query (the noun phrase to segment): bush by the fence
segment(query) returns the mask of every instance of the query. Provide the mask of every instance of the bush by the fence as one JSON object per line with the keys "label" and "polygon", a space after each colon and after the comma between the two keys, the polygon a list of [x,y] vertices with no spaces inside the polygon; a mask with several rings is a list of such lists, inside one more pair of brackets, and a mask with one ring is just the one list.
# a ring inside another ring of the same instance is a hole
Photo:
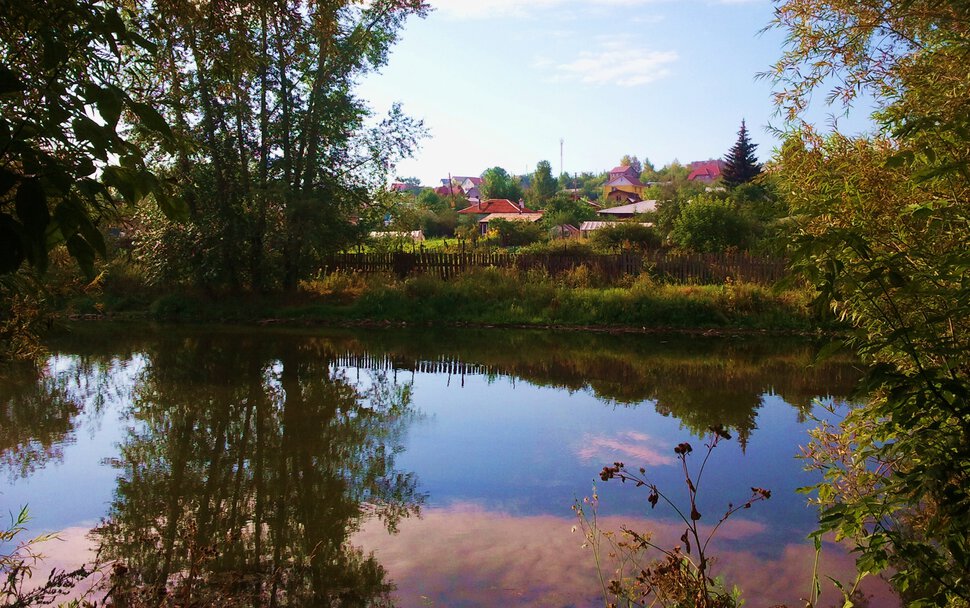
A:
{"label": "bush by the fence", "polygon": [[635,277],[647,272],[658,281],[683,284],[718,284],[731,281],[765,284],[775,283],[786,275],[786,264],[783,259],[759,257],[744,253],[696,254],[673,253],[661,250],[642,252],[628,252],[617,254],[595,254],[577,255],[573,252],[551,253],[509,253],[504,251],[483,253],[403,252],[342,253],[331,256],[321,270],[324,275],[335,272],[378,273],[393,273],[400,277],[425,274],[448,279],[471,270],[493,267],[500,268],[515,268],[522,271],[541,270],[550,276],[574,273],[580,266],[605,281],[617,281],[630,276]]}

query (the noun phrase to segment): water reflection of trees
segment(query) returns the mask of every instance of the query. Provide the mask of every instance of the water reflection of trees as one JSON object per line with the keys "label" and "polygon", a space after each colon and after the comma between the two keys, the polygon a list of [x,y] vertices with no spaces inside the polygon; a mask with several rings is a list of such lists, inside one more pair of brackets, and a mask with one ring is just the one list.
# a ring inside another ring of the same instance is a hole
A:
{"label": "water reflection of trees", "polygon": [[70,442],[74,428],[74,420],[81,410],[79,403],[69,394],[63,383],[47,369],[36,370],[32,367],[8,367],[0,371],[0,468],[7,470],[11,478],[26,477],[52,461],[60,461],[63,456],[63,446]]}
{"label": "water reflection of trees", "polygon": [[104,411],[111,405],[128,402],[131,391],[131,375],[129,371],[136,358],[130,353],[124,358],[107,355],[86,353],[81,355],[51,358],[44,366],[9,367],[0,368],[0,469],[7,469],[11,478],[26,477],[50,463],[62,461],[64,448],[73,443],[81,420],[85,420],[90,425],[96,425]]}
{"label": "water reflection of trees", "polygon": [[473,373],[512,376],[539,385],[575,391],[587,390],[608,403],[631,407],[652,401],[658,413],[675,417],[690,431],[702,436],[711,425],[722,424],[738,430],[742,443],[756,427],[756,417],[766,394],[776,394],[795,409],[801,418],[811,411],[815,399],[821,396],[849,397],[861,376],[852,359],[840,358],[816,362],[817,343],[803,339],[787,338],[615,335],[574,332],[465,332],[362,332],[328,337],[335,352],[362,355],[366,364],[368,355],[379,357],[377,367],[426,370],[429,353],[438,367],[448,370],[454,360],[472,366]]}
{"label": "water reflection of trees", "polygon": [[[689,430],[702,435],[710,425],[721,424],[736,428],[743,442],[756,427],[756,417],[766,394],[776,394],[803,416],[811,410],[814,399],[820,396],[848,397],[861,377],[853,359],[838,358],[816,363],[817,344],[806,339],[750,336],[742,338],[613,334],[568,331],[514,331],[459,329],[364,330],[356,329],[315,331],[297,328],[268,331],[262,339],[296,340],[304,350],[348,366],[398,371],[415,370],[453,374],[455,382],[462,373],[515,377],[536,385],[575,391],[588,391],[607,403],[622,406],[640,406],[649,401],[659,413],[676,417]],[[84,348],[106,350],[121,348],[140,350],[139,341],[147,347],[156,339],[142,329],[137,332],[109,326],[99,329],[96,335],[84,335]],[[185,339],[194,340],[198,332],[188,332]]]}
{"label": "water reflection of trees", "polygon": [[416,512],[422,501],[413,476],[396,470],[393,459],[412,416],[409,391],[377,375],[366,389],[355,386],[299,340],[222,339],[209,333],[159,341],[147,350],[146,363],[129,410],[132,426],[113,465],[119,470],[116,493],[105,523],[95,531],[104,557],[116,560],[114,601],[117,605],[155,603],[170,605],[363,605],[386,599],[390,586],[379,563],[347,542],[364,518],[379,517],[392,530],[400,519]]}

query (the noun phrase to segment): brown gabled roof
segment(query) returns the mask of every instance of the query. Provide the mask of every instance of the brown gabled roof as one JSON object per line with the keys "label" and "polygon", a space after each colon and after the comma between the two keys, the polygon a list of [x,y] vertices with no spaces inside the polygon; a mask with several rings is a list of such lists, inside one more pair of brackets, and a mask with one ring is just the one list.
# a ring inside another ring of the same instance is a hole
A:
{"label": "brown gabled roof", "polygon": [[533,213],[536,211],[523,207],[519,207],[519,205],[507,199],[489,199],[472,205],[459,211],[460,214],[480,214],[503,213]]}

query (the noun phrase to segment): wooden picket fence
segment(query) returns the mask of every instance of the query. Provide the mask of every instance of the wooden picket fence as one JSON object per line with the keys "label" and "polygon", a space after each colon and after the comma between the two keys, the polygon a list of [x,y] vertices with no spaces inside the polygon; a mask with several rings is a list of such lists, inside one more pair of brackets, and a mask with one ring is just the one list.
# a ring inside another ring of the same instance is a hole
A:
{"label": "wooden picket fence", "polygon": [[473,269],[492,267],[523,270],[544,269],[549,275],[556,276],[585,265],[595,275],[612,280],[629,275],[648,273],[660,280],[680,284],[719,284],[728,280],[767,284],[775,283],[786,275],[786,264],[783,259],[758,257],[746,253],[730,254],[684,254],[658,250],[645,252],[577,256],[560,254],[518,254],[501,251],[457,253],[430,252],[340,253],[330,256],[321,270],[322,274],[337,272],[378,273],[394,274],[402,278],[414,274],[430,274],[446,280]]}

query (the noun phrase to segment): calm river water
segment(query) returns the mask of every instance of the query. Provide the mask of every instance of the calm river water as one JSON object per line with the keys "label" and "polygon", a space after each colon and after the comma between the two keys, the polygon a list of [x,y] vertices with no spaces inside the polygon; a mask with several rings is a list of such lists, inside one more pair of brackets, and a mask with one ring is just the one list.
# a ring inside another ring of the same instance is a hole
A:
{"label": "calm river water", "polygon": [[[816,400],[840,402],[859,377],[850,360],[813,364],[814,344],[799,340],[476,330],[192,329],[98,323],[79,326],[50,344],[53,354],[42,377],[7,372],[0,383],[0,513],[30,505],[30,532],[60,531],[61,540],[42,545],[49,566],[70,567],[95,558],[124,564],[111,583],[148,598],[165,581],[172,597],[190,593],[194,605],[268,605],[273,597],[281,605],[516,606],[602,606],[593,554],[584,541],[571,507],[597,489],[599,526],[649,530],[659,545],[678,546],[684,527],[670,510],[648,508],[647,491],[597,478],[603,466],[618,460],[640,468],[677,502],[687,498],[673,447],[685,441],[695,446],[690,466],[699,466],[709,425],[724,424],[734,437],[715,448],[699,489],[702,521],[713,525],[729,503],[745,500],[752,485],[769,488],[773,498],[731,518],[712,543],[716,572],[743,588],[748,606],[797,605],[809,594],[815,550],[807,539],[816,515],[796,489],[814,481],[795,457],[806,440]],[[851,580],[853,560],[836,544],[826,542],[822,554],[822,574]],[[884,585],[871,581],[872,606],[892,605]],[[835,605],[840,597],[826,585],[821,606]]]}

